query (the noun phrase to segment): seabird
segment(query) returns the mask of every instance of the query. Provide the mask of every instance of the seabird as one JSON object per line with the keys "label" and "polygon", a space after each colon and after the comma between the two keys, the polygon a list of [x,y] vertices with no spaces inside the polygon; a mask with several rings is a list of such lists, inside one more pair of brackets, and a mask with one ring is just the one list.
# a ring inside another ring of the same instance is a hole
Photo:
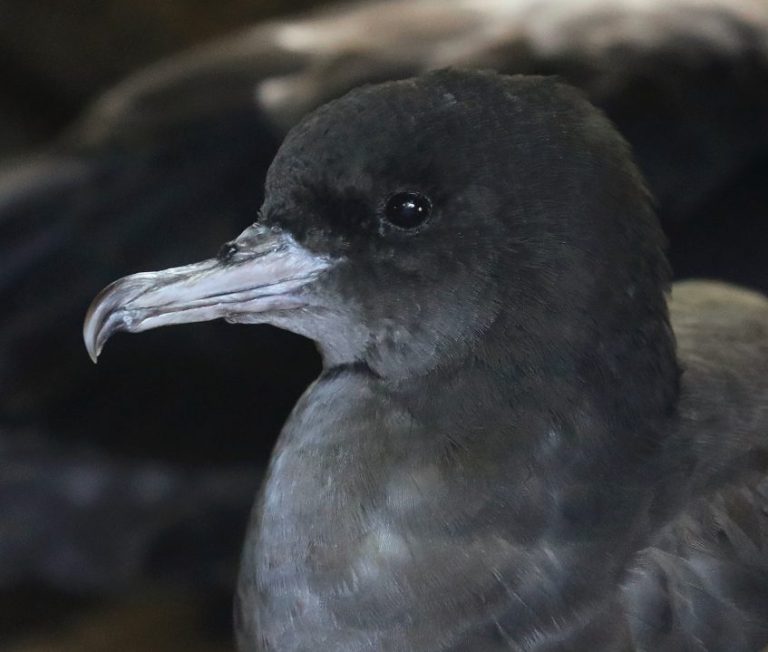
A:
{"label": "seabird", "polygon": [[109,285],[93,302],[84,325],[85,344],[94,361],[112,333],[220,318],[239,323],[269,323],[314,339],[323,357],[324,370],[296,405],[277,443],[246,537],[235,611],[240,651],[484,650],[757,650],[768,641],[768,526],[765,471],[768,422],[768,302],[760,295],[722,284],[693,281],[669,287],[670,272],[649,194],[618,131],[578,91],[551,78],[446,70],[407,80],[363,87],[316,110],[290,132],[269,169],[259,220],[207,261],[163,271],[134,274]]}
{"label": "seabird", "polygon": [[[189,462],[252,459],[264,462],[289,408],[320,365],[309,344],[274,329],[255,337],[252,329],[229,329],[220,324],[153,335],[140,342],[122,342],[109,353],[121,359],[94,373],[77,347],[82,317],[95,288],[134,271],[163,268],[202,257],[250,223],[263,200],[263,176],[285,134],[275,123],[291,127],[304,113],[360,84],[412,76],[447,65],[560,75],[583,90],[613,120],[630,143],[657,202],[657,212],[670,240],[669,256],[677,277],[708,276],[768,291],[768,229],[763,206],[768,205],[768,37],[768,5],[758,0],[601,0],[565,4],[560,0],[380,0],[324,8],[316,12],[248,26],[241,32],[150,66],[115,86],[93,104],[74,128],[36,155],[0,164],[0,300],[6,317],[0,321],[0,419],[5,427],[40,432],[54,440],[78,441],[113,454]],[[236,406],[251,399],[256,384],[262,422],[260,438],[237,439],[246,424]],[[149,388],[145,371],[154,359],[187,368],[174,378],[156,374]],[[213,424],[232,433],[224,446],[206,436]],[[234,380],[224,397],[217,391],[226,377]],[[244,363],[253,355],[264,362],[256,370]],[[120,419],[113,419],[115,405],[125,407]],[[40,563],[38,576],[46,576],[47,564]],[[152,414],[132,408],[142,402]]]}

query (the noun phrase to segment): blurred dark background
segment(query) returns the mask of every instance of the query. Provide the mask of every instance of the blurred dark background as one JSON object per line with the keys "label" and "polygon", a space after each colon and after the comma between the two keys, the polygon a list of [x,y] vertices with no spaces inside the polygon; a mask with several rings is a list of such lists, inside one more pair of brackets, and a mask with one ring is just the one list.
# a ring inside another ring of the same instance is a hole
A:
{"label": "blurred dark background", "polygon": [[128,74],[163,57],[269,17],[286,14],[322,4],[317,0],[223,0],[214,3],[201,0],[72,0],[63,3],[52,0],[1,0],[0,5],[0,73],[3,83],[3,92],[0,98],[0,146],[5,154],[22,151],[45,143],[70,124],[91,100]]}
{"label": "blurred dark background", "polygon": [[271,328],[202,324],[114,339],[94,368],[79,339],[87,303],[105,284],[127,273],[176,265],[208,256],[256,218],[266,168],[287,129],[309,110],[359,84],[404,77],[447,65],[558,75],[577,85],[615,121],[632,145],[654,194],[677,278],[704,275],[768,291],[768,183],[768,6],[761,0],[505,0],[382,0],[321,6],[311,0],[163,0],[0,1],[0,400],[0,650],[230,650],[229,602],[244,524],[275,436],[296,398],[320,369],[312,344]]}

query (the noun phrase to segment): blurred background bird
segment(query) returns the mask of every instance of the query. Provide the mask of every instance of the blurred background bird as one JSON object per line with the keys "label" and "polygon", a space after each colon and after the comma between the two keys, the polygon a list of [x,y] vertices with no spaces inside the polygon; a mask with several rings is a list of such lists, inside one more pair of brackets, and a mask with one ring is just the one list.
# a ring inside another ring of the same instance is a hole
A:
{"label": "blurred background bird", "polygon": [[[768,291],[768,183],[768,6],[760,0],[386,0],[320,6],[310,0],[286,2],[71,2],[0,0],[0,63],[5,91],[0,99],[0,427],[0,640],[16,649],[198,649],[229,646],[229,601],[245,518],[275,436],[296,398],[320,367],[312,344],[277,330],[204,324],[115,340],[105,364],[93,369],[79,342],[82,318],[92,294],[115,277],[213,255],[217,247],[255,220],[261,200],[264,174],[285,132],[311,109],[361,84],[405,77],[442,66],[491,68],[504,72],[555,74],[583,89],[628,138],[657,202],[676,277],[713,277]],[[184,629],[186,638],[161,632]]]}

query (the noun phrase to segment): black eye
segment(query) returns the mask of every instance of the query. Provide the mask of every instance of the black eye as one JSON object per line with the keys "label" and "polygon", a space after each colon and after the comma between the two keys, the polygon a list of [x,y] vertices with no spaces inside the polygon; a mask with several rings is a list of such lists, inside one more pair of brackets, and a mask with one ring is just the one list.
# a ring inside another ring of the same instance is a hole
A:
{"label": "black eye", "polygon": [[417,227],[424,223],[429,216],[432,208],[430,200],[424,195],[414,192],[403,192],[392,195],[387,202],[385,209],[385,216],[388,221],[399,228],[410,229]]}

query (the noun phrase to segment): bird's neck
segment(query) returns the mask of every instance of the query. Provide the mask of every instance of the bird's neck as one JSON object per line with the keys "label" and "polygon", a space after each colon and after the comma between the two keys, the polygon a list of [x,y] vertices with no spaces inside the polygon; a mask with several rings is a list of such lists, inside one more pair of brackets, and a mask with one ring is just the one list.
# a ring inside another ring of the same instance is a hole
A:
{"label": "bird's neck", "polygon": [[[609,429],[642,429],[644,423],[662,421],[672,415],[679,391],[679,372],[673,335],[664,305],[660,313],[622,313],[610,322],[600,314],[590,321],[578,320],[572,315],[535,314],[533,309],[526,310],[528,322],[524,325],[513,315],[500,315],[474,341],[464,342],[450,349],[450,354],[436,359],[431,366],[403,376],[384,377],[398,392],[428,402],[450,401],[446,405],[462,405],[466,400],[485,403],[487,396],[496,403],[527,411],[528,397],[542,410],[563,419],[576,421],[580,413],[586,421],[574,429],[594,432],[602,424]],[[417,357],[417,352],[404,351],[401,356],[405,360]]]}

